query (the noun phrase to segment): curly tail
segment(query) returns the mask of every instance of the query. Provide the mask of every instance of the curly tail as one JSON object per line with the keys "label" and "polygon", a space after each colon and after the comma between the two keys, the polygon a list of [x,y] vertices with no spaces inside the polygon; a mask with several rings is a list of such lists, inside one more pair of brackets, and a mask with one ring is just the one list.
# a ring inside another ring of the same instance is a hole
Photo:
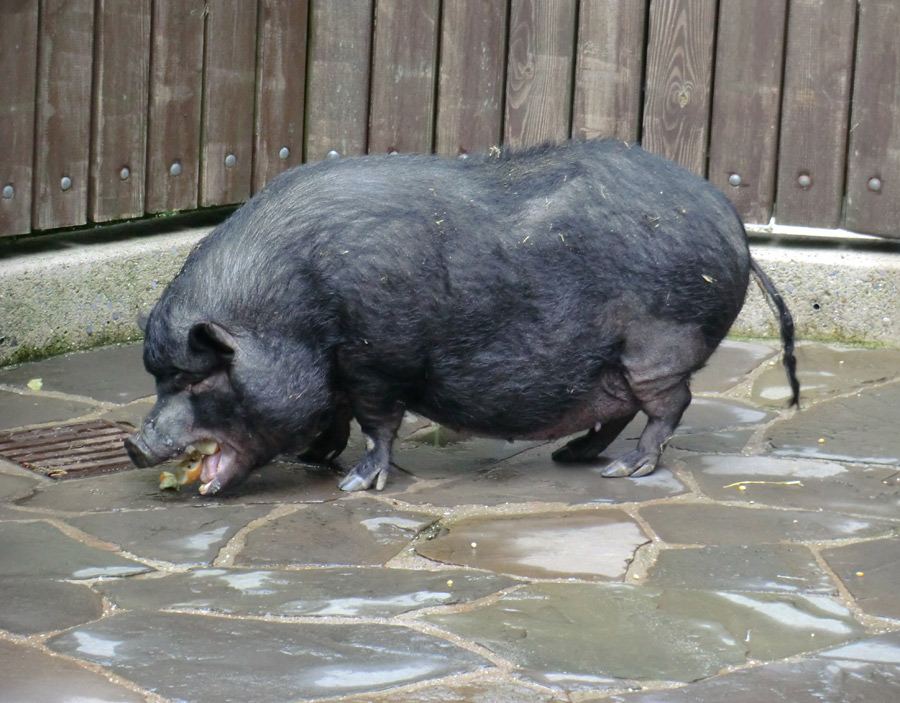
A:
{"label": "curly tail", "polygon": [[799,407],[800,386],[796,376],[796,359],[794,355],[794,325],[792,315],[772,282],[755,261],[751,257],[750,262],[751,270],[766,299],[779,321],[784,350],[783,361],[792,393],[790,406],[795,405]]}

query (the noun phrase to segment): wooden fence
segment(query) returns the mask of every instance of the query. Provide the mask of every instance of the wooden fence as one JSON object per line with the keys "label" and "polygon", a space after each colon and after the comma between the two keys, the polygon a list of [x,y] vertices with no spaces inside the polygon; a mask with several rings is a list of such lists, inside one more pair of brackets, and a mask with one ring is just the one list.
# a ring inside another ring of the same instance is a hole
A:
{"label": "wooden fence", "polygon": [[896,0],[0,0],[0,236],[241,202],[283,169],[336,152],[342,156],[398,150],[458,155],[503,142],[517,145],[576,136],[634,139],[704,175],[730,195],[747,221],[845,228],[900,237],[900,2]]}

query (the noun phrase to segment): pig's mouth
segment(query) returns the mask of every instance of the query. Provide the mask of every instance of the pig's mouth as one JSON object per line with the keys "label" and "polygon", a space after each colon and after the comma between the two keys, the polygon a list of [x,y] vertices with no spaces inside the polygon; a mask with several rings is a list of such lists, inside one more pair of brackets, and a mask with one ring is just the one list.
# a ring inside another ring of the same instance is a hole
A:
{"label": "pig's mouth", "polygon": [[175,472],[164,472],[161,477],[161,488],[166,483],[166,487],[175,487],[200,480],[199,492],[203,495],[212,495],[220,490],[237,468],[237,453],[229,444],[211,439],[207,439],[190,444],[176,459]]}

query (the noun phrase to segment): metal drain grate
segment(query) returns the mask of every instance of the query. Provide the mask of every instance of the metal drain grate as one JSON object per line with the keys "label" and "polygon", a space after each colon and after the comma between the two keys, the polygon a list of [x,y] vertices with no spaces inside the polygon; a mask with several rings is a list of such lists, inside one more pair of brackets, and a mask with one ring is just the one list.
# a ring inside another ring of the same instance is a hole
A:
{"label": "metal drain grate", "polygon": [[97,420],[88,422],[29,430],[0,433],[0,456],[25,468],[55,479],[68,479],[92,476],[134,468],[128,457],[123,445],[123,440],[132,433],[131,429],[103,421]]}

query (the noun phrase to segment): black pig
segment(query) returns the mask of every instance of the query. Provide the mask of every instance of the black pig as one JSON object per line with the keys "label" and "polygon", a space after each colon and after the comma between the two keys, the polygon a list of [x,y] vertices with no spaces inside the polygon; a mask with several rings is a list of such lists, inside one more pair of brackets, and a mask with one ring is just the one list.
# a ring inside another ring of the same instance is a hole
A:
{"label": "black pig", "polygon": [[353,417],[369,440],[366,453],[339,484],[347,491],[383,486],[389,471],[392,441],[407,409],[455,429],[500,438],[556,438],[586,430],[554,454],[556,461],[587,461],[599,455],[640,410],[649,418],[636,448],[607,466],[605,476],[641,476],[652,472],[691,399],[689,380],[721,342],[742,306],[751,269],[778,310],[794,404],[798,399],[791,317],[771,283],[750,258],[744,228],[728,199],[709,183],[661,157],[621,142],[589,141],[491,153],[463,160],[423,155],[390,155],[322,161],[284,172],[197,245],[146,320],[144,363],[157,382],[158,399],[139,431],[126,444],[137,466],[156,465],[202,440],[214,440],[219,450],[203,459],[201,493],[212,494],[239,484],[252,469],[287,451],[311,460],[328,461],[344,450]]}

